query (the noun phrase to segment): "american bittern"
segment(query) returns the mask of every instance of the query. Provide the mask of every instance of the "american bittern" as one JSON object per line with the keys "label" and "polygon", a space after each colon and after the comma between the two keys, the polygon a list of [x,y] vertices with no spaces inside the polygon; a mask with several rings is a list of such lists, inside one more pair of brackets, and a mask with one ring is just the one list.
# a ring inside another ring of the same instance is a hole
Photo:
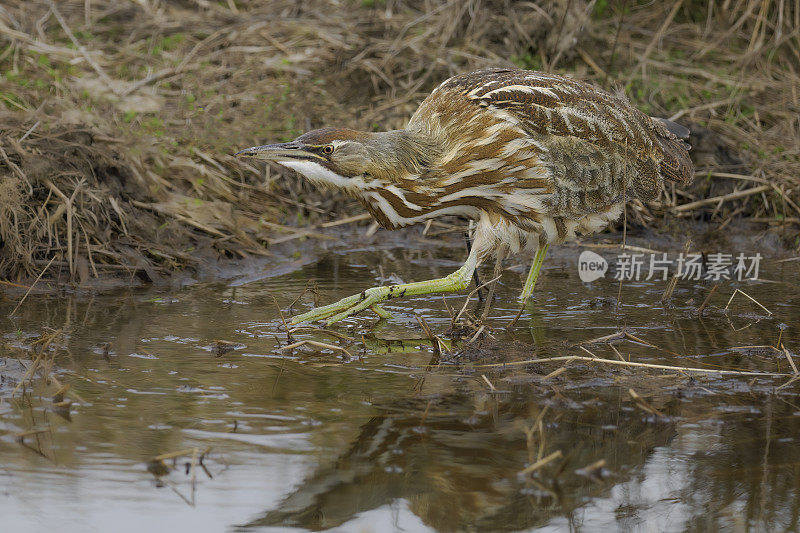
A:
{"label": "american bittern", "polygon": [[335,322],[370,307],[382,317],[386,315],[377,303],[396,297],[465,290],[477,266],[487,257],[515,253],[526,247],[537,251],[522,292],[523,301],[531,295],[548,246],[574,236],[598,232],[621,215],[626,200],[656,198],[664,180],[688,184],[694,173],[688,153],[688,129],[665,120],[649,117],[633,107],[624,97],[613,95],[591,85],[554,74],[497,67],[459,75],[446,80],[424,100],[404,130],[370,133],[328,127],[306,133],[292,142],[251,147],[236,154],[275,162],[297,171],[315,183],[334,187],[358,199],[382,227],[392,230],[444,215],[460,215],[476,221],[473,246],[464,265],[446,278],[372,288],[293,318],[293,323],[320,320]]}

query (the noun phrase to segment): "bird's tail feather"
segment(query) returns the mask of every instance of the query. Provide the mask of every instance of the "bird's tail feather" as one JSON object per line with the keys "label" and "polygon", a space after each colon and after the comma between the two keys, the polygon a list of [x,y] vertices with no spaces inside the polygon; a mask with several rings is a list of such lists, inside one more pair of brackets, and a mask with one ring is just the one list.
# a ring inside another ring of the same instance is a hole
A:
{"label": "bird's tail feather", "polygon": [[694,174],[694,167],[688,152],[689,146],[681,140],[664,138],[659,139],[664,156],[660,164],[660,174],[664,179],[682,184],[688,184],[693,180]]}
{"label": "bird's tail feather", "polygon": [[690,130],[684,126],[663,118],[651,117],[656,123],[663,127],[658,138],[663,154],[663,159],[660,164],[660,174],[666,180],[683,184],[687,184],[692,181],[694,174],[694,168],[688,153],[691,147],[687,142],[690,135]]}
{"label": "bird's tail feather", "polygon": [[650,117],[652,118],[660,123],[665,126],[668,131],[677,137],[682,140],[688,140],[690,135],[690,130],[686,127],[666,119],[658,117]]}

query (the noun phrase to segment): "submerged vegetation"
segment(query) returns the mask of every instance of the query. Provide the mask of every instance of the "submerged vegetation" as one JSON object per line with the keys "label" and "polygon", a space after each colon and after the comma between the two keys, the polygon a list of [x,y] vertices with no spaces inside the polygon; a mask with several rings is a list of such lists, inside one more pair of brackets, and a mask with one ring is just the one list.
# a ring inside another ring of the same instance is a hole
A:
{"label": "submerged vegetation", "polygon": [[309,234],[291,227],[320,224],[359,213],[360,207],[342,197],[321,193],[278,167],[259,168],[231,156],[237,149],[262,142],[291,139],[306,129],[327,125],[372,129],[401,128],[424,96],[449,75],[491,65],[512,65],[565,73],[624,91],[637,106],[653,115],[669,117],[691,127],[698,178],[689,190],[667,189],[652,204],[630,203],[627,224],[657,226],[677,215],[705,221],[713,232],[741,219],[775,235],[790,249],[800,249],[800,71],[800,11],[796,2],[628,2],[545,0],[539,2],[463,1],[314,1],[140,2],[9,0],[0,10],[0,275],[10,281],[33,279],[48,268],[45,279],[82,283],[109,276],[156,281],[182,271],[193,275],[218,258],[268,254],[269,245]]}

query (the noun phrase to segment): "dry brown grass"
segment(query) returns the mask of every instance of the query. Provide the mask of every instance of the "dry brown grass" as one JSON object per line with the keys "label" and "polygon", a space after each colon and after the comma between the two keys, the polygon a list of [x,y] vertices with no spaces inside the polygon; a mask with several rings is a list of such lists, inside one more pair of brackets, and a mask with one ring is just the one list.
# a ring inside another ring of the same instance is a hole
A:
{"label": "dry brown grass", "polygon": [[[230,156],[235,150],[263,142],[292,138],[304,130],[325,125],[383,129],[401,127],[430,89],[452,74],[489,65],[510,64],[565,73],[624,90],[635,103],[653,115],[673,117],[694,127],[698,178],[690,190],[666,190],[657,203],[632,205],[627,220],[649,225],[677,215],[704,219],[723,228],[740,216],[771,226],[792,248],[800,248],[796,230],[800,215],[800,3],[796,0],[727,0],[719,2],[588,2],[580,0],[503,1],[499,0],[245,1],[86,0],[78,1],[8,0],[0,10],[0,104],[7,109],[0,118],[0,278],[34,278],[51,260],[63,279],[81,281],[116,273],[156,280],[181,269],[195,269],[206,259],[262,254],[285,234],[284,226],[323,222],[360,212],[354,203],[316,190],[274,166],[265,171]],[[715,196],[714,203],[691,204]]]}
{"label": "dry brown grass", "polygon": [[593,67],[595,80],[609,79],[622,83],[629,97],[650,114],[672,118],[692,127],[697,180],[688,191],[667,191],[653,208],[666,208],[679,215],[710,220],[723,228],[738,216],[778,226],[787,245],[800,250],[797,229],[800,200],[800,13],[800,2],[786,1],[727,0],[723,2],[669,2],[637,7],[626,13],[617,6],[614,15],[591,24],[589,40],[597,43],[595,58],[580,48],[581,58]]}

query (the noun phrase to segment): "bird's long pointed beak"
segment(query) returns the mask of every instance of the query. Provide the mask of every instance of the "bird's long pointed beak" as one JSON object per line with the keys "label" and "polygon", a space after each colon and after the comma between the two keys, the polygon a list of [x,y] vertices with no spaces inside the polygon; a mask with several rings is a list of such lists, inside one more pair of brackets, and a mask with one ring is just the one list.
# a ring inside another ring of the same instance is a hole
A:
{"label": "bird's long pointed beak", "polygon": [[236,153],[235,156],[251,157],[255,159],[273,161],[279,162],[284,161],[297,161],[322,159],[320,156],[305,149],[301,143],[294,142],[271,144],[252,147]]}

